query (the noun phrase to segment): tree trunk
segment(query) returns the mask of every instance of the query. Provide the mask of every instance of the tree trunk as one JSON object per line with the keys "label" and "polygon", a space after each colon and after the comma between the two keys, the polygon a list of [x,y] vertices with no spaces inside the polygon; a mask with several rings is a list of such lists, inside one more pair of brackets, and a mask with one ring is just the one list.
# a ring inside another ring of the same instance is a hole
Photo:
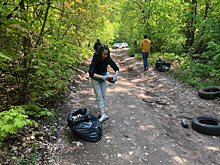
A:
{"label": "tree trunk", "polygon": [[[202,48],[203,40],[202,38],[199,43],[199,44],[195,50],[194,54],[195,53],[196,55],[197,53],[201,54],[204,52],[200,49]],[[210,2],[209,1],[207,2],[206,3],[205,13],[203,19],[205,20],[207,18],[209,7],[210,9]],[[202,35],[201,33],[200,39],[204,34],[204,27],[202,30]]]}
{"label": "tree trunk", "polygon": [[[22,74],[23,83],[22,84],[21,94],[20,101],[24,103],[27,101],[27,85],[28,87],[27,80],[27,60],[26,58],[28,54],[28,40],[26,36],[24,36],[23,39],[23,49],[24,53],[22,61],[22,66],[20,67],[23,67],[21,72]],[[23,9],[20,11],[25,11],[24,1],[21,1],[19,4],[21,9]]]}
{"label": "tree trunk", "polygon": [[185,35],[187,39],[186,42],[186,44],[187,52],[189,48],[191,48],[194,42],[194,38],[196,27],[196,23],[197,7],[197,0],[193,0],[189,1],[189,2],[192,7],[190,8],[191,12],[190,11],[191,17],[187,19],[186,24],[186,30]]}

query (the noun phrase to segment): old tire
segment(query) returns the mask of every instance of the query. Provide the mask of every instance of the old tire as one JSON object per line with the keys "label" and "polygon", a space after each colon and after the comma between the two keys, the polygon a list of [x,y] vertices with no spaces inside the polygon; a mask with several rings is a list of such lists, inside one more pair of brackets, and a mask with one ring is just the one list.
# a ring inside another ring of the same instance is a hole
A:
{"label": "old tire", "polygon": [[201,88],[198,92],[199,96],[204,99],[216,99],[217,97],[220,98],[220,87],[218,86],[209,86],[211,87],[207,87]]}
{"label": "old tire", "polygon": [[220,121],[217,119],[213,117],[207,116],[199,116],[194,118],[193,117],[192,124],[192,128],[196,131],[203,134],[210,135],[219,136],[220,134]]}

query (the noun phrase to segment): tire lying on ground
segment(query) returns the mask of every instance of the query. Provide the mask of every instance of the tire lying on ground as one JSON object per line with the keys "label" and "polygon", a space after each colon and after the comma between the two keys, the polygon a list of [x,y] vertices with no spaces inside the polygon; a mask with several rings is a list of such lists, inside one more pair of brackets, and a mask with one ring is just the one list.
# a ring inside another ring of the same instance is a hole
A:
{"label": "tire lying on ground", "polygon": [[194,118],[193,117],[192,124],[192,128],[196,131],[203,134],[210,135],[219,136],[220,134],[220,121],[217,119],[213,117],[207,116],[199,116]]}
{"label": "tire lying on ground", "polygon": [[198,92],[199,96],[204,99],[216,99],[217,97],[220,98],[220,87],[218,86],[209,86],[211,87],[207,87],[201,88]]}

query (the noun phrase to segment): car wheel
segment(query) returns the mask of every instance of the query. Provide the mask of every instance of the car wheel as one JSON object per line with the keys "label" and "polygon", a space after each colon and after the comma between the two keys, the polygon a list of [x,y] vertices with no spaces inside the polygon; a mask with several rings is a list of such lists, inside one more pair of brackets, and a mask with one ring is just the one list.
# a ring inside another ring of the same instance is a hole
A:
{"label": "car wheel", "polygon": [[218,97],[220,98],[220,87],[218,86],[209,86],[211,87],[207,87],[201,88],[198,92],[198,93],[201,98],[208,99],[214,99]]}
{"label": "car wheel", "polygon": [[196,131],[200,133],[208,135],[212,135],[216,136],[220,135],[220,124],[219,120],[213,117],[207,116],[200,116],[193,118],[192,123],[192,128]]}

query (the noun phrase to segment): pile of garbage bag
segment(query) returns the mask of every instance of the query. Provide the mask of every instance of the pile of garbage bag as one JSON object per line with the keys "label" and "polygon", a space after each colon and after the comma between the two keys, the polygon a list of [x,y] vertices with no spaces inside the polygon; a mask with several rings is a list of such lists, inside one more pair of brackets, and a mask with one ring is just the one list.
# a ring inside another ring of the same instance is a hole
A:
{"label": "pile of garbage bag", "polygon": [[102,127],[102,126],[98,118],[90,113],[88,109],[76,109],[78,110],[74,110],[71,114],[68,115],[67,124],[73,132],[74,133],[79,137],[86,141],[94,142],[98,142],[101,138],[103,134]]}
{"label": "pile of garbage bag", "polygon": [[170,67],[170,63],[168,63],[163,60],[159,59],[160,60],[157,60],[155,65],[156,69],[157,69],[161,72],[165,71],[169,71]]}

